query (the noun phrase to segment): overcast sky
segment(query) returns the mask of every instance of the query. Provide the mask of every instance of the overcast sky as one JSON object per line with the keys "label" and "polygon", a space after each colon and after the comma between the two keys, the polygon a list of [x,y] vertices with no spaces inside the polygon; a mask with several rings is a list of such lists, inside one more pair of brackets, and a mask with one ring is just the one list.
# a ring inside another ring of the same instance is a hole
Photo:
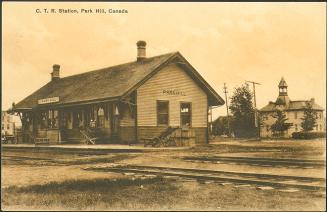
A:
{"label": "overcast sky", "polygon": [[[326,3],[320,3],[145,3],[68,3],[56,2],[40,3],[26,2],[22,3],[12,2],[2,2],[2,107],[7,110],[13,102],[18,102],[48,82],[53,64],[61,64],[61,77],[132,61],[136,59],[136,41],[144,39],[147,43],[147,56],[153,56],[179,50],[186,58],[218,93],[224,98],[223,85],[225,81],[231,95],[234,87],[241,85],[246,79],[262,83],[256,88],[257,102],[259,109],[278,97],[278,82],[283,75],[289,87],[288,92],[291,100],[305,100],[314,97],[317,103],[326,108]],[[54,14],[36,13],[36,9],[46,9],[52,9],[126,9],[128,14]],[[215,110],[215,115],[225,115],[225,106]]]}

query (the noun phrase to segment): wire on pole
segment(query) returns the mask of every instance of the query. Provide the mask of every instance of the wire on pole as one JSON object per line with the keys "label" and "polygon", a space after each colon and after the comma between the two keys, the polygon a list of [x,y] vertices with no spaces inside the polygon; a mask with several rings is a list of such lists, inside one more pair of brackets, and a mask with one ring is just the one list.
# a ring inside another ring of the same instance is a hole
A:
{"label": "wire on pole", "polygon": [[256,105],[256,100],[255,85],[261,85],[260,83],[252,81],[246,81],[246,83],[251,83],[253,86],[253,90],[254,104],[255,114],[254,112],[255,120],[255,127],[259,129],[257,131],[258,133],[258,138],[260,138],[260,125],[257,112],[258,111]]}

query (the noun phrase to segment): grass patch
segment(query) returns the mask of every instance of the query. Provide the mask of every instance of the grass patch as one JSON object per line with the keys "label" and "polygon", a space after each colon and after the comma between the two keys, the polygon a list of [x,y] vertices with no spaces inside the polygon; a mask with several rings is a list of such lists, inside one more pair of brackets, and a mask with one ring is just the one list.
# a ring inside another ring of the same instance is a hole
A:
{"label": "grass patch", "polygon": [[39,210],[51,209],[58,210],[63,209],[78,210],[107,209],[138,208],[158,207],[158,202],[171,202],[172,195],[164,195],[164,193],[176,193],[177,187],[169,183],[164,179],[160,177],[149,179],[120,179],[114,180],[105,179],[89,180],[77,180],[62,182],[64,183],[53,182],[43,185],[37,185],[25,187],[20,187],[12,186],[2,190],[2,195],[1,200],[4,208],[26,209]]}
{"label": "grass patch", "polygon": [[12,209],[19,210],[266,210],[315,210],[324,210],[325,200],[324,196],[320,196],[313,193],[303,191],[294,193],[284,193],[277,190],[264,191],[258,190],[254,187],[244,188],[236,188],[231,185],[227,186],[223,186],[216,184],[212,184],[208,185],[195,182],[175,182],[159,177],[149,179],[119,179],[115,181],[106,179],[90,180],[80,180],[68,181],[61,183],[50,183],[43,185],[20,187],[13,186],[2,190],[2,208],[8,210]]}
{"label": "grass patch", "polygon": [[70,180],[63,182],[51,182],[44,185],[36,185],[25,187],[21,187],[11,186],[6,189],[9,192],[15,192],[24,193],[28,192],[35,193],[57,193],[61,194],[63,192],[67,192],[72,190],[82,192],[88,191],[89,192],[93,192],[95,191],[100,192],[107,191],[109,187],[111,191],[122,187],[140,185],[146,184],[150,184],[161,181],[163,183],[164,179],[160,177],[149,179],[137,179],[133,180],[129,179],[119,179],[115,180],[109,179],[104,179],[82,180]]}

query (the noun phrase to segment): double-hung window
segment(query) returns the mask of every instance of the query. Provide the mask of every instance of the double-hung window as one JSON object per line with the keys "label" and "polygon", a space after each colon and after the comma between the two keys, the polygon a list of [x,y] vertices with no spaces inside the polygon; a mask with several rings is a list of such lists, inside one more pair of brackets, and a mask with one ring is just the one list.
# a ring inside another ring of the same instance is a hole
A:
{"label": "double-hung window", "polygon": [[184,102],[180,104],[181,123],[182,128],[184,126],[190,127],[191,125],[191,103],[188,103]]}
{"label": "double-hung window", "polygon": [[158,100],[157,103],[157,125],[168,125],[169,121],[169,101],[164,101]]}

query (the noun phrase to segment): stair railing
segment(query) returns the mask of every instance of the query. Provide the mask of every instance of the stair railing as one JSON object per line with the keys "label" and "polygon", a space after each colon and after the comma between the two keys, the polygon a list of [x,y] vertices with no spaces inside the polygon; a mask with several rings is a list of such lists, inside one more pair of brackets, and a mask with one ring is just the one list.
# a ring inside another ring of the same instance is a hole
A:
{"label": "stair railing", "polygon": [[83,135],[85,144],[89,144],[89,143],[94,145],[96,140],[99,138],[93,137],[90,136],[88,131],[86,127],[86,130],[80,130],[80,133]]}

